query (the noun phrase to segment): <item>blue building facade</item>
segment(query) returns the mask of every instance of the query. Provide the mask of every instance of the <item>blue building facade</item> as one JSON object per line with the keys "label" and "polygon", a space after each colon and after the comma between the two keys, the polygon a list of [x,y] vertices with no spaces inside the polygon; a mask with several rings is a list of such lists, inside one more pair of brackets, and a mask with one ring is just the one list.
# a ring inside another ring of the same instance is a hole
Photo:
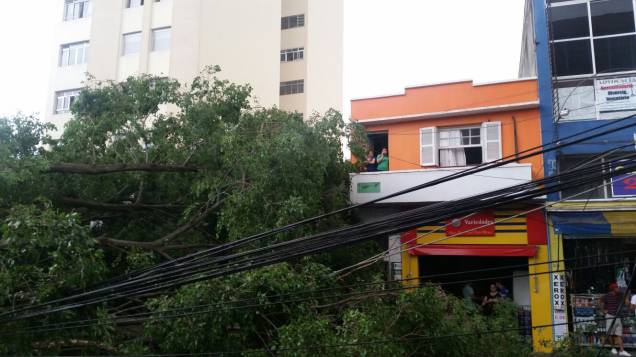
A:
{"label": "blue building facade", "polygon": [[[544,144],[550,144],[579,133],[594,133],[594,129],[602,127],[609,129],[636,122],[636,0],[527,0],[520,76],[537,76],[539,89],[542,139]],[[630,275],[626,274],[636,262],[636,179],[632,187],[629,180],[601,180],[595,184],[563,191],[548,196],[548,215],[551,256],[550,269],[553,273],[553,337],[556,341],[572,330],[590,330],[584,335],[585,343],[597,344],[604,328],[588,321],[594,318],[596,302],[611,282],[618,282],[621,287],[628,288]],[[544,154],[544,175],[551,176],[592,160],[603,160],[634,151],[636,127],[631,127],[616,132]],[[636,328],[624,327],[626,346],[636,346]],[[585,264],[588,268],[578,269]]]}

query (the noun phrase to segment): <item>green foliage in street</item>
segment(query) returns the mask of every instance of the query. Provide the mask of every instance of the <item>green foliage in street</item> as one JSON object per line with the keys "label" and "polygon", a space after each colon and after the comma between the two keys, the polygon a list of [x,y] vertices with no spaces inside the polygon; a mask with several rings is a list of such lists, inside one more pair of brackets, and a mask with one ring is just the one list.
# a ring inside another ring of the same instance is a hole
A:
{"label": "green foliage in street", "polygon": [[[218,68],[209,68],[187,86],[170,79],[148,76],[132,77],[121,83],[90,80],[72,107],[73,117],[54,140],[50,137],[53,127],[27,115],[0,119],[0,314],[88,290],[98,282],[348,205],[349,175],[356,167],[343,159],[342,142],[350,142],[352,154],[363,155],[367,139],[360,126],[348,124],[333,110],[303,120],[301,115],[272,108],[252,108],[251,87],[217,79]],[[386,282],[381,264],[341,278],[335,271],[381,251],[374,241],[328,253],[193,284],[134,299],[120,299],[3,325],[0,329],[0,355],[119,355],[214,352],[230,351],[249,356],[384,356],[407,355],[436,356],[519,356],[529,354],[529,344],[514,330],[504,333],[487,333],[494,330],[517,329],[516,307],[501,303],[493,316],[486,317],[434,286],[406,290],[395,284]],[[355,217],[343,214],[252,244],[252,248],[352,223]],[[90,322],[82,328],[45,328],[50,325],[81,320]],[[140,314],[149,318],[112,321]]]}

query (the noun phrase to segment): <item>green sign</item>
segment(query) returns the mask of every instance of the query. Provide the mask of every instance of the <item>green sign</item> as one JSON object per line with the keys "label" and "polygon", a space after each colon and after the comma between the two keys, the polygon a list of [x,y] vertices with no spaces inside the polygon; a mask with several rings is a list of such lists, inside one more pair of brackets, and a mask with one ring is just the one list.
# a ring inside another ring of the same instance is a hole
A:
{"label": "green sign", "polygon": [[367,182],[365,183],[358,183],[357,186],[357,192],[360,193],[380,193],[380,182]]}

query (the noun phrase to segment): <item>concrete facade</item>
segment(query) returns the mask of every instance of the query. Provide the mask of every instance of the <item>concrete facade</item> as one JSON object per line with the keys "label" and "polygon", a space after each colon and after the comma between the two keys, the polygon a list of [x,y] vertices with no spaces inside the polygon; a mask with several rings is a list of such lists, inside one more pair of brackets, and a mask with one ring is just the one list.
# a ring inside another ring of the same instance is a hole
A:
{"label": "concrete facade", "polygon": [[[57,93],[84,87],[87,73],[99,80],[124,80],[129,76],[144,73],[174,78],[187,84],[207,66],[220,65],[222,70],[218,77],[242,84],[250,84],[253,89],[253,105],[265,107],[277,106],[281,109],[303,113],[307,117],[314,112],[323,112],[331,108],[342,110],[343,16],[343,0],[145,0],[142,5],[128,7],[128,0],[59,0],[58,13],[61,21],[55,30],[58,35],[52,51],[50,89],[45,119],[61,126],[69,117],[68,111],[57,107]],[[87,59],[84,63],[62,66],[60,54],[62,46],[84,41],[90,42]],[[169,49],[153,50],[153,30],[169,29]],[[302,93],[281,94],[281,82],[305,81]],[[300,47],[304,52],[304,57],[282,62],[281,51]],[[298,16],[305,21],[288,28],[283,28],[281,19],[288,16]],[[130,34],[139,50],[124,53],[125,37]]]}

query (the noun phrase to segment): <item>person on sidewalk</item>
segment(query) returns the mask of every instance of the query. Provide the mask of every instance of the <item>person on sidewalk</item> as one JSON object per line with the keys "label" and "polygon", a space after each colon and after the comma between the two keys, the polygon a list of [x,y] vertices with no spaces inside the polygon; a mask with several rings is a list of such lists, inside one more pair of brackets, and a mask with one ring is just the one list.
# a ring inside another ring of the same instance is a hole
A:
{"label": "person on sidewalk", "polygon": [[[604,313],[607,333],[610,337],[610,342],[612,349],[611,351],[613,355],[628,356],[632,355],[624,350],[624,345],[622,337],[623,331],[621,316],[620,311],[618,311],[622,296],[620,289],[617,283],[612,283],[609,287],[609,291],[601,300],[601,309]],[[617,345],[620,351],[619,353],[616,349]]]}

